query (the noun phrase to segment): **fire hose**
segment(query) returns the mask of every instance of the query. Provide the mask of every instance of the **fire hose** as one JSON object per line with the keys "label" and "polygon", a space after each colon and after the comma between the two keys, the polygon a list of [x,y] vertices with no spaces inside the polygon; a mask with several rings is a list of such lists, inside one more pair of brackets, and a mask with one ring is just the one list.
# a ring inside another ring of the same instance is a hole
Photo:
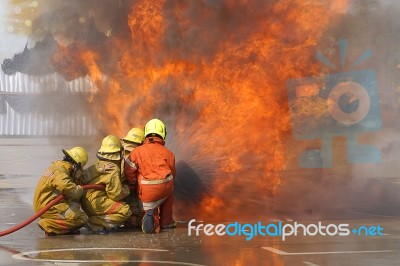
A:
{"label": "fire hose", "polygon": [[[61,194],[48,203],[45,207],[40,210],[35,214],[20,224],[17,225],[4,231],[0,231],[0,237],[3,236],[7,235],[21,229],[29,224],[35,220],[48,210],[58,202],[64,198],[64,194]],[[104,185],[84,185],[81,187],[85,190],[91,189],[104,190]]]}

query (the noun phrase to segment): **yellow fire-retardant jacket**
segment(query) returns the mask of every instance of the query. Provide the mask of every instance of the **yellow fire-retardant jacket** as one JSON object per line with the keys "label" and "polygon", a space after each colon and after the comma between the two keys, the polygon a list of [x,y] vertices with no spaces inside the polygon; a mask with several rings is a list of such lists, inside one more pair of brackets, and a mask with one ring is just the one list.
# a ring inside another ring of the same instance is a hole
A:
{"label": "yellow fire-retardant jacket", "polygon": [[86,191],[86,193],[82,199],[82,207],[90,215],[105,213],[115,202],[119,201],[128,196],[130,192],[128,186],[123,186],[120,177],[120,168],[117,164],[107,161],[101,160],[97,160],[96,163],[87,168],[84,172],[83,178],[82,180],[83,184],[100,184],[105,186],[105,190],[98,190],[90,189]]}
{"label": "yellow fire-retardant jacket", "polygon": [[34,199],[33,203],[35,212],[37,212],[44,207],[51,201],[61,194],[65,195],[64,199],[60,201],[46,212],[46,214],[55,214],[65,212],[69,208],[68,201],[78,201],[82,194],[83,190],[81,186],[74,183],[71,174],[73,167],[71,163],[63,161],[55,161],[50,165],[40,179],[36,187],[34,195]]}

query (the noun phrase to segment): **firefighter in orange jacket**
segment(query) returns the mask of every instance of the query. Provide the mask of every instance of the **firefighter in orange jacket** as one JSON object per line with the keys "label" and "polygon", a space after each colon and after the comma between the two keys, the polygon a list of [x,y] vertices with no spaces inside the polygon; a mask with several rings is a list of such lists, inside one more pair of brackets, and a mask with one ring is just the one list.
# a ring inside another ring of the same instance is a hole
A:
{"label": "firefighter in orange jacket", "polygon": [[125,178],[132,184],[138,183],[138,192],[139,198],[142,204],[142,208],[145,213],[142,222],[142,231],[145,233],[159,232],[160,228],[176,227],[172,215],[173,199],[174,177],[176,176],[175,161],[175,157],[173,153],[165,147],[166,128],[163,122],[158,119],[152,119],[145,125],[145,139],[143,145],[135,148],[125,161]]}
{"label": "firefighter in orange jacket", "polygon": [[130,217],[131,211],[128,204],[122,201],[130,192],[128,186],[122,185],[121,178],[121,169],[122,149],[120,141],[116,136],[110,135],[103,139],[102,144],[97,153],[98,160],[92,165],[85,170],[82,180],[82,184],[101,184],[105,186],[105,190],[99,190],[89,189],[82,198],[81,201],[83,210],[88,214],[89,218],[86,226],[92,233],[101,234],[116,230]]}
{"label": "firefighter in orange jacket", "polygon": [[81,147],[75,147],[69,150],[62,150],[65,155],[62,161],[55,161],[45,172],[39,181],[35,190],[33,203],[35,212],[40,210],[61,194],[65,195],[64,199],[57,203],[41,216],[41,219],[38,224],[41,229],[49,236],[54,235],[76,233],[86,222],[88,218],[86,214],[80,208],[79,200],[84,191],[81,186],[76,184],[77,180],[82,174],[82,169],[86,164],[88,160],[88,155],[85,149]]}

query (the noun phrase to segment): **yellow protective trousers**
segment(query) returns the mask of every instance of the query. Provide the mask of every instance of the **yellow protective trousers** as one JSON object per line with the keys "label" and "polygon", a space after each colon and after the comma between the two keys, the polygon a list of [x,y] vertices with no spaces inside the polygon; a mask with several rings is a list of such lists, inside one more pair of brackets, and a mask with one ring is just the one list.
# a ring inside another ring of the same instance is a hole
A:
{"label": "yellow protective trousers", "polygon": [[[122,199],[129,195],[129,188],[122,185],[120,175],[120,167],[115,163],[98,159],[97,162],[86,170],[84,174],[84,180],[85,184],[101,184],[105,186],[105,190],[97,190],[89,189],[81,199],[82,207],[89,217],[88,220],[88,226],[93,230],[111,229],[125,223],[130,217],[132,212],[131,211],[128,204],[122,201]],[[105,172],[104,169],[108,169]]]}
{"label": "yellow protective trousers", "polygon": [[80,205],[74,202],[68,203],[70,204],[64,203],[59,204],[65,206],[59,206],[64,208],[67,207],[67,210],[61,213],[51,211],[51,209],[47,212],[42,215],[40,220],[38,224],[41,229],[48,233],[63,234],[74,231],[79,229],[86,224],[88,218],[86,214],[80,209]]}

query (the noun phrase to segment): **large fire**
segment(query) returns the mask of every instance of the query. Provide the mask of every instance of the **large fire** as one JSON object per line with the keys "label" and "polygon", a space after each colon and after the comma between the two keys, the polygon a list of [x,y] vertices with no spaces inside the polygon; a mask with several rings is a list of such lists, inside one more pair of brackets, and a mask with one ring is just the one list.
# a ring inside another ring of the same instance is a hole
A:
{"label": "large fire", "polygon": [[[89,41],[80,43],[79,38],[70,44],[61,45],[59,51],[53,58],[55,69],[66,76],[75,77],[71,71],[85,68],[76,75],[89,75],[97,86],[96,91],[89,101],[102,133],[123,136],[133,126],[143,126],[150,118],[157,117],[166,122],[168,128],[167,145],[176,155],[178,160],[186,161],[207,189],[195,207],[195,214],[216,219],[233,215],[253,213],[250,207],[261,208],[268,196],[278,192],[281,182],[280,173],[285,169],[287,148],[285,142],[291,132],[285,83],[288,78],[316,75],[318,67],[313,57],[319,39],[326,29],[348,7],[348,0],[313,1],[309,0],[250,1],[216,1],[141,0],[130,2],[126,23],[130,38],[122,39],[121,34],[112,34],[116,29],[107,30],[108,34],[105,41],[91,46]],[[64,64],[60,67],[63,57],[73,61],[68,69]],[[94,15],[93,20],[100,25],[102,18]],[[314,108],[311,112],[319,112]]]}

